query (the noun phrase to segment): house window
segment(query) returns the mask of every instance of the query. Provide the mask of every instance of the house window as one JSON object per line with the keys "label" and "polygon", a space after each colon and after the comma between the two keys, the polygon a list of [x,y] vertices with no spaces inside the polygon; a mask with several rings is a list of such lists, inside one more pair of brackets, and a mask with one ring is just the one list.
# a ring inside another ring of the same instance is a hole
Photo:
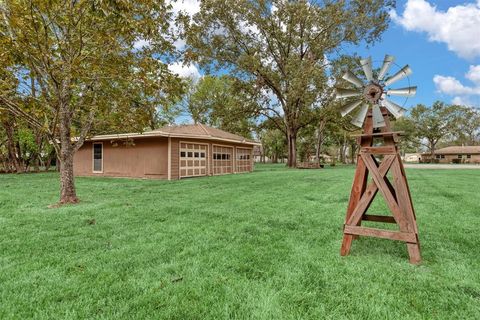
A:
{"label": "house window", "polygon": [[442,157],[440,155],[436,155],[436,159],[440,159]]}
{"label": "house window", "polygon": [[458,159],[462,159],[462,155],[460,153],[457,157]]}
{"label": "house window", "polygon": [[467,155],[466,156],[467,159],[471,159],[471,155],[469,154]]}
{"label": "house window", "polygon": [[442,154],[441,157],[441,159],[445,159],[445,155]]}
{"label": "house window", "polygon": [[93,172],[103,172],[103,144],[101,143],[94,143],[93,146]]}

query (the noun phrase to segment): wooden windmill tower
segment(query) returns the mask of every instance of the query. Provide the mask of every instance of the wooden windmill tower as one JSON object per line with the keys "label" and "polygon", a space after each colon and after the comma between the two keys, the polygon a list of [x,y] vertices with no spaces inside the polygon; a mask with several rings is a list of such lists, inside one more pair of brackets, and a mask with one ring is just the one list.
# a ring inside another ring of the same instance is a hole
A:
{"label": "wooden windmill tower", "polygon": [[[392,132],[390,125],[390,115],[396,118],[401,117],[406,110],[387,98],[391,95],[404,96],[408,97],[416,94],[416,87],[410,87],[398,89],[390,89],[389,85],[409,76],[412,72],[408,65],[402,68],[396,73],[388,77],[387,73],[394,60],[393,56],[386,55],[382,66],[375,78],[372,69],[372,62],[371,57],[361,60],[362,67],[366,78],[366,83],[348,70],[342,78],[354,85],[355,89],[348,89],[336,88],[336,99],[348,98],[353,99],[341,108],[342,117],[358,108],[358,113],[353,117],[352,124],[363,128],[363,134],[357,135],[360,148],[357,158],[357,165],[345,220],[343,240],[340,254],[344,256],[349,254],[353,240],[360,236],[367,236],[402,241],[406,243],[411,263],[417,264],[421,261],[419,240],[415,213],[403,165],[400,156],[397,144],[401,132]],[[378,192],[382,195],[392,215],[375,215],[366,213]],[[388,230],[361,226],[363,220],[397,224],[398,231]],[[390,172],[391,179],[386,175]],[[369,175],[372,179],[369,183]]]}

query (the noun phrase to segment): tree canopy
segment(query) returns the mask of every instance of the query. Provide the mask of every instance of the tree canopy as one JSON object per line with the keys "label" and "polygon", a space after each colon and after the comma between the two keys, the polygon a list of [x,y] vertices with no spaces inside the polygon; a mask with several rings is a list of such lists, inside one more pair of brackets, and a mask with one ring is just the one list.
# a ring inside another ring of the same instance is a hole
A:
{"label": "tree canopy", "polygon": [[[182,82],[170,73],[166,65],[158,58],[167,57],[174,52],[173,39],[169,34],[171,15],[169,7],[164,1],[152,0],[129,1],[125,0],[115,1],[87,0],[70,1],[22,0],[5,0],[0,3],[0,40],[3,50],[0,60],[0,70],[11,79],[1,85],[0,103],[15,115],[23,118],[31,125],[44,131],[55,148],[61,164],[61,190],[60,203],[77,202],[73,174],[73,155],[82,145],[86,137],[96,129],[119,127],[140,131],[149,123],[155,110],[172,100],[182,91]],[[139,49],[134,46],[141,38],[150,45]],[[25,86],[25,75],[34,81],[32,86]],[[29,103],[25,103],[25,96],[29,97]],[[2,74],[2,80],[8,77]]]}
{"label": "tree canopy", "polygon": [[205,0],[201,2],[201,11],[190,21],[184,16],[184,28],[187,45],[185,56],[188,61],[196,61],[207,70],[227,70],[238,79],[250,84],[257,94],[266,96],[267,103],[263,104],[259,111],[266,117],[283,120],[276,125],[286,134],[288,144],[289,166],[296,166],[296,142],[298,131],[311,122],[313,110],[323,105],[330,92],[327,55],[336,53],[345,44],[371,43],[377,40],[388,25],[389,19],[388,12],[394,3],[387,0],[341,1],[336,2],[290,1]]}

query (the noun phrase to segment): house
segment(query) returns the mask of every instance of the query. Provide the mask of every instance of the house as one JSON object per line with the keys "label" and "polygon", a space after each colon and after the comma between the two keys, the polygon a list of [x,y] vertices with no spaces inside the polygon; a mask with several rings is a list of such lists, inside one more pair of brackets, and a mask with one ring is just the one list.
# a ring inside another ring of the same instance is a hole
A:
{"label": "house", "polygon": [[434,158],[432,162],[431,153],[423,153],[421,156],[421,162],[451,163],[467,163],[480,164],[480,146],[452,146],[448,147],[439,149],[434,151]]}
{"label": "house", "polygon": [[174,180],[189,177],[205,176],[249,172],[253,171],[253,147],[259,145],[257,142],[225,131],[200,124],[190,125],[168,126],[155,130],[142,133],[131,133],[94,136],[86,140],[83,146],[74,155],[74,175],[79,176],[99,176],[122,177],[151,178]]}

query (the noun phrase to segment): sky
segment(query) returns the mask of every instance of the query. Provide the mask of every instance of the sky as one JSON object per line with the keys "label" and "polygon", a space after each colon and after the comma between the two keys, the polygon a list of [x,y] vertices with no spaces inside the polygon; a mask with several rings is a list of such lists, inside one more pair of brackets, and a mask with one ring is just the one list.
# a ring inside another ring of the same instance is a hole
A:
{"label": "sky", "polygon": [[[342,48],[344,53],[356,53],[363,57],[371,56],[375,66],[380,67],[385,54],[395,55],[395,62],[399,68],[408,64],[414,72],[408,79],[412,85],[418,85],[417,95],[407,100],[403,99],[397,102],[408,108],[420,103],[430,106],[434,101],[439,100],[449,103],[461,104],[479,108],[480,104],[480,0],[461,1],[451,0],[434,1],[430,0],[397,0],[397,8],[390,12],[391,22],[388,29],[382,36],[381,40],[368,49],[364,44]],[[183,66],[180,62],[169,66],[172,71],[182,76],[200,77],[202,73],[195,65]],[[193,15],[199,10],[199,2],[195,0],[178,0],[174,5],[174,11],[183,11]],[[407,81],[397,83],[399,87],[408,86]],[[178,43],[179,48],[184,44]]]}

